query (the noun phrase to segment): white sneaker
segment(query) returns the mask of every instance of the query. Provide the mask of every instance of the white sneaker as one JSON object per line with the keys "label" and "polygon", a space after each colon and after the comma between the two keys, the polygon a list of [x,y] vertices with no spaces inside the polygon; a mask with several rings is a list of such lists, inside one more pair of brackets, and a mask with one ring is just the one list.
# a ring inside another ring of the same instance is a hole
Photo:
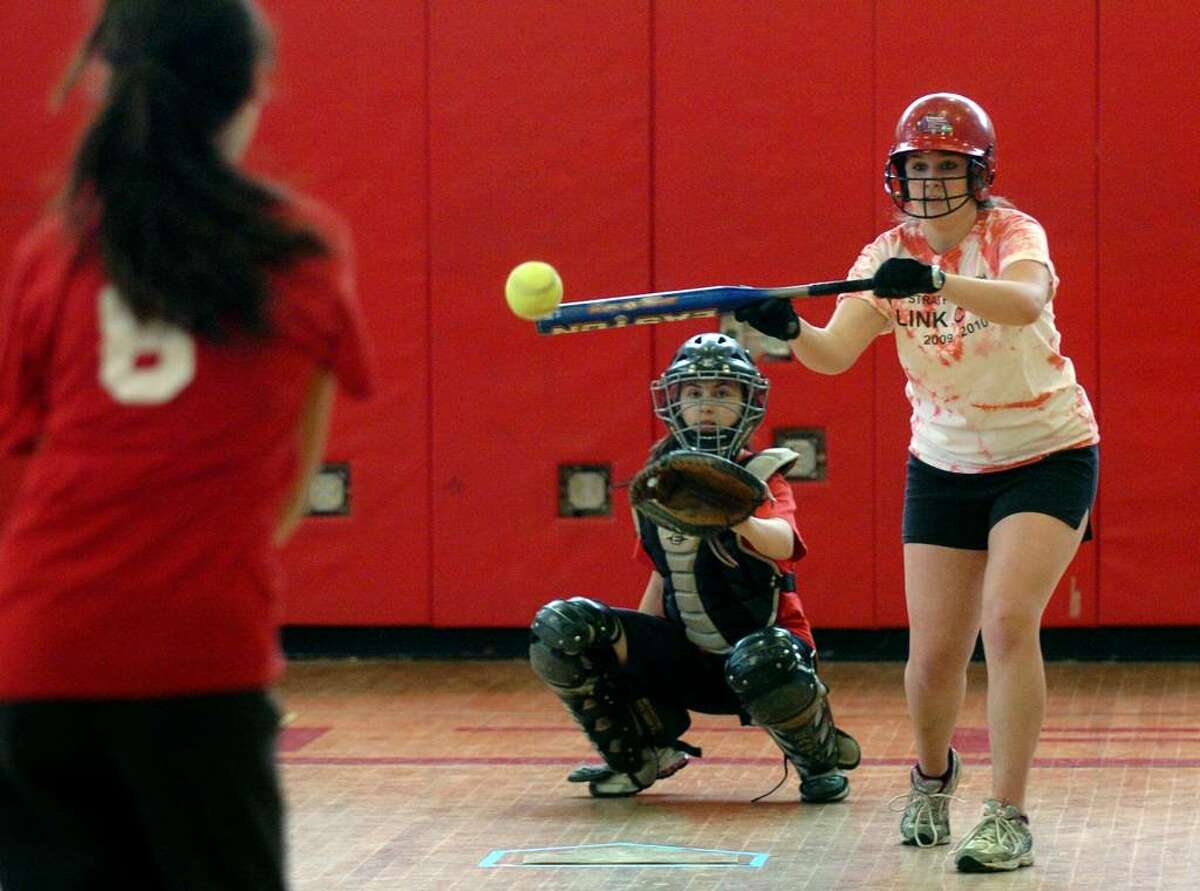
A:
{"label": "white sneaker", "polygon": [[949,803],[958,784],[961,771],[961,761],[957,753],[952,748],[949,753],[949,776],[944,782],[937,778],[929,779],[920,774],[915,765],[910,772],[910,792],[896,797],[893,801],[903,800],[905,805],[900,823],[900,831],[903,844],[924,847],[948,844],[950,839]]}
{"label": "white sneaker", "polygon": [[568,775],[568,782],[580,783],[587,782],[591,796],[601,798],[631,796],[647,788],[656,781],[670,776],[687,766],[690,758],[686,752],[668,746],[644,750],[647,768],[643,771],[648,774],[651,763],[657,767],[648,782],[639,782],[640,777],[614,771],[606,765],[586,765],[577,768]]}
{"label": "white sneaker", "polygon": [[1019,809],[1002,801],[989,799],[985,801],[983,818],[957,845],[953,853],[957,869],[963,872],[976,872],[1010,871],[1034,864],[1032,835],[1026,819]]}

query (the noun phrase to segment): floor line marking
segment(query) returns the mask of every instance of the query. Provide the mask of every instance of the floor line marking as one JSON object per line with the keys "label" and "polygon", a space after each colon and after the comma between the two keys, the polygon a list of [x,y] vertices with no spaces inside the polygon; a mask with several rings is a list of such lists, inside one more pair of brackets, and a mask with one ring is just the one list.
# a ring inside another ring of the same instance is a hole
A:
{"label": "floor line marking", "polygon": [[[584,758],[569,756],[492,756],[470,757],[400,756],[310,756],[283,754],[278,759],[281,764],[296,766],[420,766],[438,767],[578,765]],[[1187,768],[1200,768],[1200,758],[1110,757],[1049,757],[1034,759],[1034,768],[1088,769],[1097,768],[1125,768],[1129,767],[1174,769]],[[718,757],[694,758],[690,764],[702,766],[776,766],[779,762],[777,757]],[[893,758],[862,758],[862,766],[906,766],[914,763],[911,757]],[[970,766],[986,766],[991,764],[990,758],[963,758],[964,763]]]}

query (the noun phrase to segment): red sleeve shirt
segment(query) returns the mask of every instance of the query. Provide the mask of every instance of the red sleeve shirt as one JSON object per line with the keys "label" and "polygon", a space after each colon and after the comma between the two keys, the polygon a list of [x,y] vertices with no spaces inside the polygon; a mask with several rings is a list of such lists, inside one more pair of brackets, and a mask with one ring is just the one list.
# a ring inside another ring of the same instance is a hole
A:
{"label": "red sleeve shirt", "polygon": [[798,530],[795,518],[796,506],[792,488],[783,475],[775,473],[766,481],[771,497],[756,510],[754,516],[760,519],[770,519],[777,518],[785,520],[792,530],[794,548],[790,558],[775,561],[783,572],[793,571],[795,562],[803,558],[807,552],[806,546]]}
{"label": "red sleeve shirt", "polygon": [[[780,518],[787,522],[793,532],[794,550],[789,558],[775,561],[781,572],[796,574],[796,563],[806,555],[807,549],[798,531],[795,518],[796,506],[791,486],[783,475],[778,473],[772,475],[767,481],[771,496],[755,513],[756,518],[765,519]],[[778,609],[775,624],[791,631],[803,639],[815,650],[815,646],[810,623],[805,614],[798,593],[794,591],[785,591],[780,593]]]}
{"label": "red sleeve shirt", "polygon": [[371,390],[370,358],[348,256],[326,213],[312,222],[334,249],[329,256],[305,261],[271,277],[273,337],[211,345],[174,328],[138,326],[108,284],[95,254],[80,253],[59,219],[50,219],[24,240],[0,309],[0,444],[11,450],[33,450],[18,497],[0,538],[0,699],[141,697],[262,687],[281,666],[275,634],[280,575],[270,537],[296,471],[298,423],[315,368],[329,368],[347,392],[361,397]]}

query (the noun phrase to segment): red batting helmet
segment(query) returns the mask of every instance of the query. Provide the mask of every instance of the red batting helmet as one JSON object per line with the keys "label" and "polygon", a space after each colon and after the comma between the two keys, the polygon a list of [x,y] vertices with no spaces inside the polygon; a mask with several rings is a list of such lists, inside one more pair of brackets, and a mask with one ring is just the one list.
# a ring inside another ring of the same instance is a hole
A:
{"label": "red batting helmet", "polygon": [[904,206],[909,198],[903,159],[906,153],[916,151],[941,151],[962,154],[968,157],[968,192],[977,201],[985,201],[996,174],[996,137],[989,116],[977,103],[967,97],[951,93],[933,93],[918,98],[900,115],[885,169],[885,191],[900,208],[911,215],[920,216]]}

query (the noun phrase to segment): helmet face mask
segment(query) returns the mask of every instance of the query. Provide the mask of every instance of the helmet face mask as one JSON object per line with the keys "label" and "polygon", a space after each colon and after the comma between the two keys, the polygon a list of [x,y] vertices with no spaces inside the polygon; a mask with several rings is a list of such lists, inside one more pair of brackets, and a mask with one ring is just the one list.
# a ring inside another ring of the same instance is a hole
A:
{"label": "helmet face mask", "polygon": [[[920,97],[911,104],[900,117],[884,171],[884,189],[896,206],[907,215],[923,219],[942,217],[954,212],[973,199],[977,203],[987,200],[996,174],[996,138],[990,119],[979,105],[966,97],[950,93],[936,93]],[[963,156],[966,162],[965,185],[964,176],[919,178],[909,176],[906,164],[908,155],[915,152],[947,152]],[[941,196],[929,198],[922,185],[922,196],[915,196],[912,183],[930,179],[940,180],[944,189]],[[962,199],[948,202],[947,197]]]}
{"label": "helmet face mask", "polygon": [[650,387],[655,414],[668,427],[676,448],[701,451],[734,460],[761,423],[764,416],[769,382],[759,371],[744,348],[728,335],[717,333],[705,333],[691,338],[682,345],[665,371]]}
{"label": "helmet face mask", "polygon": [[900,152],[890,157],[885,170],[885,188],[899,209],[907,215],[921,219],[931,219],[951,215],[973,199],[977,202],[984,200],[980,195],[985,192],[979,185],[986,171],[980,159],[955,153],[964,163],[964,172],[946,176],[912,176],[908,170],[909,159],[916,152]]}

